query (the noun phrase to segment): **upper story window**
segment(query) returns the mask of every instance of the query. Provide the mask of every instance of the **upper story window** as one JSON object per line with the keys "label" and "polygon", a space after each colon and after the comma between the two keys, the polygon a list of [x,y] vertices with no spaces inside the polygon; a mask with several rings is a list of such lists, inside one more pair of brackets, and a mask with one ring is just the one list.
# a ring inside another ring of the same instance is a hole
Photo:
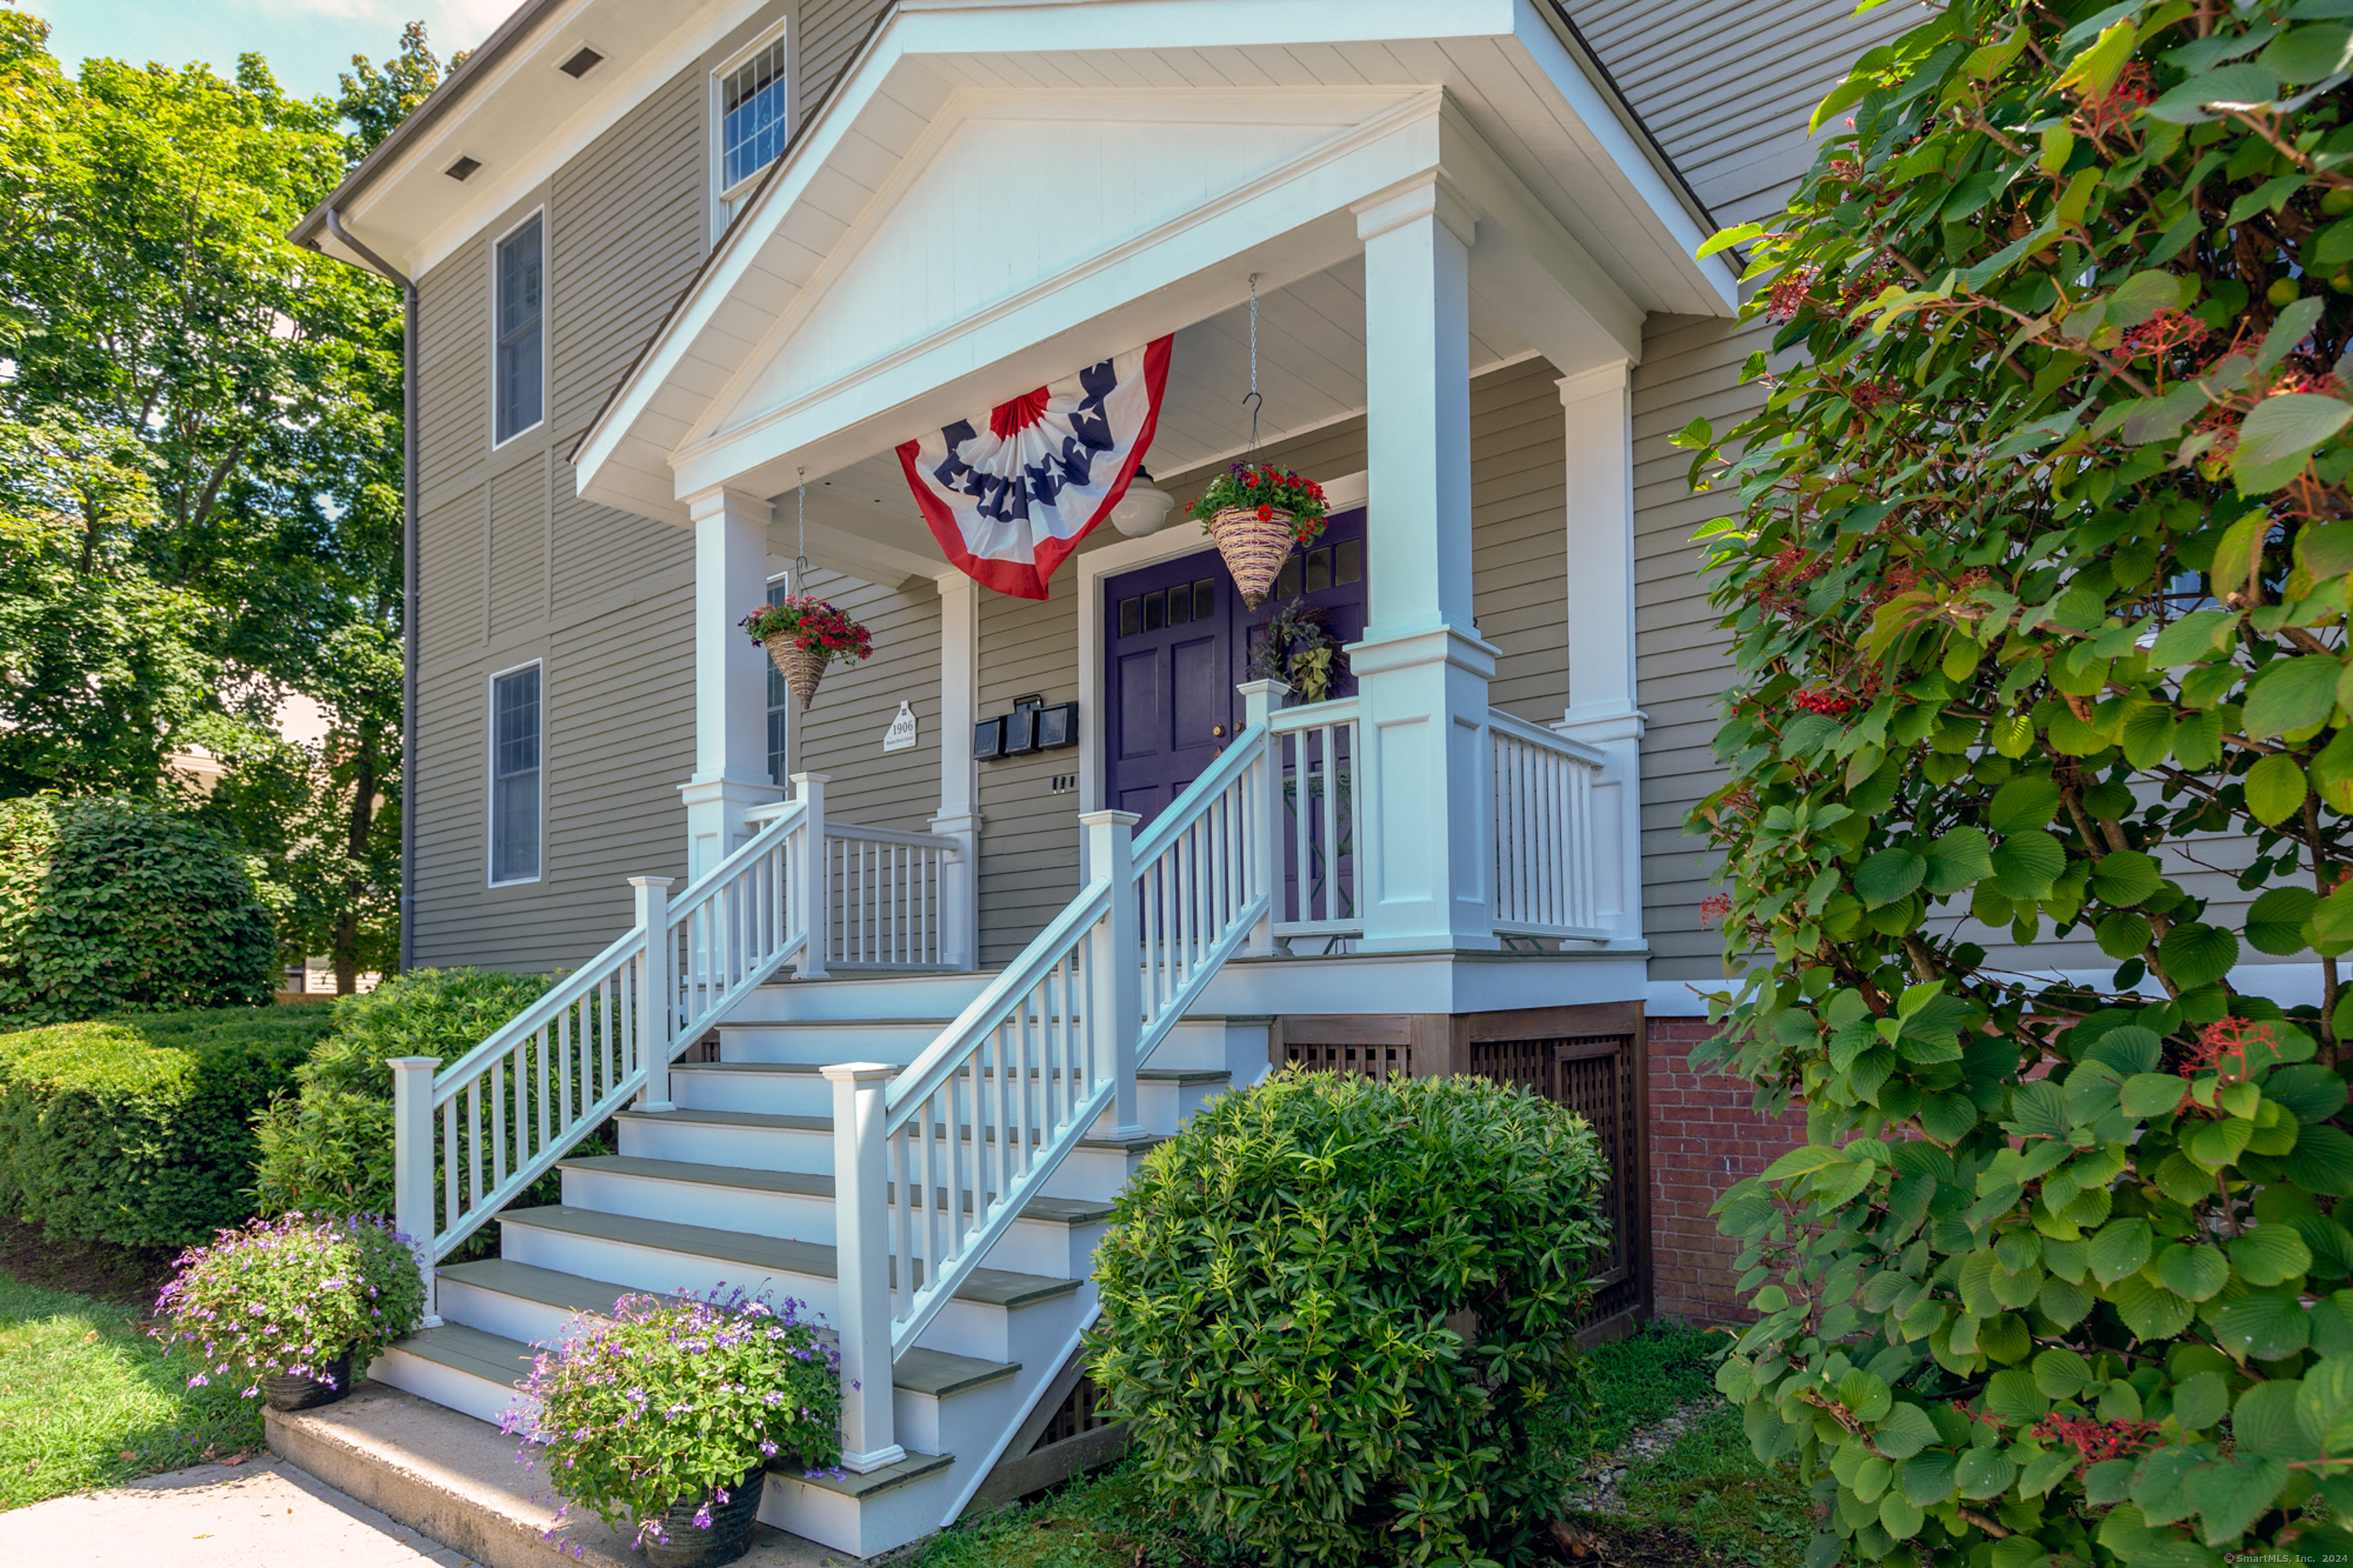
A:
{"label": "upper story window", "polygon": [[543,417],[544,344],[544,213],[536,213],[496,245],[494,273],[494,443],[502,442],[539,424]]}
{"label": "upper story window", "polygon": [[786,40],[780,32],[718,75],[720,185],[723,196],[732,198],[783,152],[790,132]]}
{"label": "upper story window", "polygon": [[536,663],[493,677],[491,691],[491,766],[490,824],[490,881],[493,884],[535,881],[541,874],[541,668]]}

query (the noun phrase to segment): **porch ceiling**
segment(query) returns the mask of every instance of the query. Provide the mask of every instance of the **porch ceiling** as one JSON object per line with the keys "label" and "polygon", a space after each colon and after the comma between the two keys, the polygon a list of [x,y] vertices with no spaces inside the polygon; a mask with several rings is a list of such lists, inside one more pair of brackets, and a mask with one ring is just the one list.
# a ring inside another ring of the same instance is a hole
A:
{"label": "porch ceiling", "polygon": [[[1265,399],[1258,437],[1269,444],[1359,415],[1366,407],[1363,261],[1359,255],[1260,296],[1260,385]],[[810,481],[807,517],[810,557],[815,565],[886,582],[949,569],[913,503],[899,460],[887,447]],[[1250,444],[1250,413],[1239,399],[1249,387],[1249,309],[1244,303],[1176,331],[1166,395],[1146,467],[1164,477],[1243,455]],[[1474,376],[1535,352],[1493,309],[1474,295],[1472,303],[1471,374]],[[773,553],[788,558],[795,549],[794,493],[776,494],[776,520],[771,530]]]}
{"label": "porch ceiling", "polygon": [[903,0],[810,128],[765,183],[575,452],[582,494],[630,511],[685,522],[684,497],[721,484],[776,495],[804,469],[828,494],[826,524],[891,546],[868,569],[927,539],[906,507],[891,446],[1167,331],[1180,335],[1154,465],[1170,472],[1241,448],[1249,432],[1234,399],[1247,384],[1246,279],[1261,276],[1261,380],[1282,433],[1343,416],[1365,405],[1361,249],[1349,208],[1415,180],[1443,177],[1479,216],[1472,262],[1474,359],[1484,366],[1537,348],[1565,369],[1637,354],[1647,312],[1731,313],[1732,271],[1691,259],[1704,229],[1532,0],[1449,0],[1446,38],[1430,39],[1430,7],[1415,0]]}

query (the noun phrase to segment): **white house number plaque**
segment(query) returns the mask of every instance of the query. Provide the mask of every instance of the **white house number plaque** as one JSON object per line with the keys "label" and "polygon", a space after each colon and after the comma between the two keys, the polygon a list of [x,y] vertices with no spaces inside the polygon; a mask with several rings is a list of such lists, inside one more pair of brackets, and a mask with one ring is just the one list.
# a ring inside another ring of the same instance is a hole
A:
{"label": "white house number plaque", "polygon": [[912,748],[917,745],[917,721],[907,701],[902,701],[886,731],[882,743],[883,752],[890,753]]}

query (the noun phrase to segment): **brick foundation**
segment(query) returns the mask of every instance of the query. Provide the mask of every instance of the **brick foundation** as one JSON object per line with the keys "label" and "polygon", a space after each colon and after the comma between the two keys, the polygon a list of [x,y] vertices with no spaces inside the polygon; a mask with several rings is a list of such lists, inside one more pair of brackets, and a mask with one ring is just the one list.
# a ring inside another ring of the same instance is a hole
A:
{"label": "brick foundation", "polygon": [[1646,1025],[1651,1191],[1651,1233],[1654,1312],[1660,1317],[1708,1322],[1751,1318],[1736,1301],[1737,1245],[1719,1234],[1708,1209],[1726,1187],[1760,1171],[1788,1149],[1804,1141],[1804,1114],[1796,1108],[1776,1119],[1752,1109],[1753,1089],[1746,1081],[1719,1074],[1694,1074],[1688,1064],[1691,1052],[1714,1033],[1704,1018],[1653,1018]]}

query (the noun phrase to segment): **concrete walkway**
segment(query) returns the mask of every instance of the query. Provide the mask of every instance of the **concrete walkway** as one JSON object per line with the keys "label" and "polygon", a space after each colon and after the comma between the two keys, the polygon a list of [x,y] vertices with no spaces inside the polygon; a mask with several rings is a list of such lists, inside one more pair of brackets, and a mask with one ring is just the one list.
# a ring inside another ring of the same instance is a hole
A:
{"label": "concrete walkway", "polygon": [[272,1455],[235,1467],[209,1464],[146,1478],[125,1488],[64,1497],[0,1514],[0,1562],[49,1568],[119,1568],[129,1563],[165,1568],[472,1568],[472,1562],[341,1493]]}

